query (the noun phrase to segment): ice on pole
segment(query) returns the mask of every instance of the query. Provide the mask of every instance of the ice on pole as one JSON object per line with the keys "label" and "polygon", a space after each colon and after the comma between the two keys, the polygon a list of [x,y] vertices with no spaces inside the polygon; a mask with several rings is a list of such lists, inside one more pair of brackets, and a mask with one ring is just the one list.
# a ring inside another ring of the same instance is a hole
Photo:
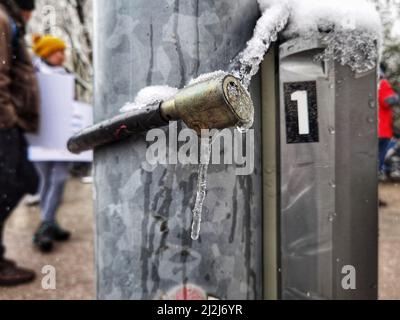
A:
{"label": "ice on pole", "polygon": [[[318,37],[326,48],[323,53],[314,58],[319,60],[332,59],[348,66],[355,72],[361,73],[373,70],[379,60],[379,50],[382,40],[382,26],[380,17],[373,3],[367,0],[332,0],[328,1],[318,0],[257,0],[262,14],[255,27],[253,36],[248,42],[245,48],[232,61],[228,72],[220,71],[204,74],[191,81],[188,86],[229,73],[240,79],[245,88],[249,88],[252,78],[258,73],[261,64],[272,43],[276,42],[279,35],[285,40],[301,37],[306,39]],[[207,191],[207,173],[210,160],[212,141],[208,140],[206,146],[201,148],[201,162],[198,173],[198,181],[195,206],[193,210],[192,239],[198,240],[200,233],[203,207]],[[148,105],[168,100],[177,93],[178,89],[165,86],[146,87],[138,93],[134,103],[129,103],[120,110],[126,112],[136,108],[142,108]],[[241,130],[250,128],[237,128]]]}

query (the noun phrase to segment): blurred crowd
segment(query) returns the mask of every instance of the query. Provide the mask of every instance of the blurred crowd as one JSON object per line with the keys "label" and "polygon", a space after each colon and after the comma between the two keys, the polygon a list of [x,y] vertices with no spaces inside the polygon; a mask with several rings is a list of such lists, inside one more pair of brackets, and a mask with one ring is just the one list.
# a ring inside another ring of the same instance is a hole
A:
{"label": "blurred crowd", "polygon": [[38,80],[38,73],[45,74],[64,75],[69,74],[64,65],[66,59],[65,52],[67,45],[63,40],[50,35],[34,35],[32,42],[32,52],[29,52],[25,42],[26,26],[35,8],[35,0],[0,0],[0,286],[12,286],[27,283],[33,281],[35,277],[34,271],[19,267],[17,263],[6,258],[6,245],[3,240],[3,235],[6,222],[17,206],[27,194],[37,195],[36,199],[31,200],[30,204],[39,203],[41,211],[41,223],[33,236],[33,244],[39,251],[47,253],[52,251],[56,243],[66,242],[71,238],[71,232],[61,227],[57,221],[57,212],[61,203],[66,182],[71,172],[74,163],[63,161],[47,161],[33,162],[29,160],[26,134],[37,134],[40,128],[40,84]]}

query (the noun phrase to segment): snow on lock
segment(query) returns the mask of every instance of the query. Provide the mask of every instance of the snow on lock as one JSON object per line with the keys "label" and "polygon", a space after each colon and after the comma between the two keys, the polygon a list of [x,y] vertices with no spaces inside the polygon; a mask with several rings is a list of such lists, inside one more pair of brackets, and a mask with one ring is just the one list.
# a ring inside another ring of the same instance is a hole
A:
{"label": "snow on lock", "polygon": [[131,102],[126,103],[125,106],[120,109],[120,112],[123,113],[131,111],[137,109],[142,109],[150,105],[158,104],[164,101],[167,101],[173,98],[177,94],[178,90],[177,88],[166,86],[151,86],[143,89],[138,93],[133,103]]}
{"label": "snow on lock", "polygon": [[[150,86],[142,89],[136,96],[134,102],[127,102],[120,110],[121,113],[125,113],[137,109],[142,109],[148,106],[157,104],[173,99],[178,92],[178,88],[167,86]],[[214,72],[203,74],[198,77],[193,79],[189,82],[187,86],[190,86],[202,82],[219,78],[228,74],[224,71],[219,70]]]}
{"label": "snow on lock", "polygon": [[220,78],[222,78],[228,75],[228,74],[226,71],[219,70],[212,72],[203,74],[193,79],[189,82],[188,86],[190,86],[203,82]]}

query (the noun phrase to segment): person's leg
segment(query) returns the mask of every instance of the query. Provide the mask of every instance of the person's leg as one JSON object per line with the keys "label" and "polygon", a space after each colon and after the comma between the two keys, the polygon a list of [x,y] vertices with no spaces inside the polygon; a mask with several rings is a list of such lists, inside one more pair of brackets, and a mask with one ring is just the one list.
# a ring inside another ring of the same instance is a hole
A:
{"label": "person's leg", "polygon": [[381,173],[385,173],[385,161],[386,155],[388,151],[388,147],[390,146],[391,139],[387,139],[381,138],[383,139],[379,139],[379,172]]}
{"label": "person's leg", "polygon": [[5,199],[4,194],[1,202],[0,200],[0,260],[4,259],[5,249],[3,242],[4,228],[7,220],[15,208],[16,208],[20,201],[23,195],[16,193],[12,195],[10,193]]}
{"label": "person's leg", "polygon": [[0,130],[0,259],[3,258],[5,250],[3,240],[4,226],[8,218],[21,199],[22,195],[20,194],[18,181],[18,168],[20,160],[21,144],[19,130],[15,128],[14,129],[4,130]]}
{"label": "person's leg", "polygon": [[26,206],[31,207],[33,207],[40,206],[41,198],[41,190],[43,190],[44,186],[43,172],[41,172],[43,168],[42,167],[44,163],[42,162],[32,162],[33,165],[37,173],[38,179],[38,187],[36,191],[27,195],[24,202]]}
{"label": "person's leg", "polygon": [[42,222],[38,229],[33,238],[33,243],[38,247],[40,251],[47,253],[53,250],[53,240],[48,232],[48,226],[44,222],[46,214],[49,200],[51,201],[49,193],[50,193],[51,177],[53,169],[54,162],[41,162],[39,163],[35,163],[35,165],[40,177],[40,188],[39,186],[40,196],[41,218]]}
{"label": "person's leg", "polygon": [[69,175],[69,163],[54,162],[48,165],[47,171],[48,173],[46,180],[46,185],[44,189],[42,200],[42,223],[34,237],[34,242],[42,252],[50,252],[53,247],[53,240],[58,241],[67,241],[70,237],[70,232],[62,229],[58,225],[56,221],[56,214],[61,203],[65,187],[65,185]]}
{"label": "person's leg", "polygon": [[49,179],[49,184],[46,198],[44,199],[42,217],[42,222],[55,222],[56,218],[56,214],[59,207],[61,203],[64,192],[66,182],[68,178],[69,174],[69,164],[65,163],[57,162],[58,163],[53,163],[50,174]]}
{"label": "person's leg", "polygon": [[[3,243],[3,238],[5,223],[26,192],[27,186],[25,180],[21,179],[21,174],[24,170],[23,166],[27,160],[25,143],[22,134],[18,128],[7,130],[0,130],[0,286],[12,286],[30,282],[36,277],[33,271],[20,268],[13,262],[4,258],[5,250]],[[32,183],[28,185],[32,187],[34,183],[32,175]]]}
{"label": "person's leg", "polygon": [[[12,192],[8,192],[6,197],[1,197],[0,206],[0,286],[13,286],[28,283],[32,281],[35,277],[35,273],[33,271],[25,269],[18,267],[16,263],[5,258],[5,247],[3,243],[4,229],[7,220],[15,208],[19,203],[23,195],[23,194],[16,192],[11,196]],[[2,195],[6,194],[2,192]]]}
{"label": "person's leg", "polygon": [[4,258],[5,250],[5,248],[3,244],[3,240],[4,224],[4,220],[3,222],[1,218],[0,219],[0,261]]}
{"label": "person's leg", "polygon": [[40,180],[39,192],[40,196],[40,204],[42,211],[41,210],[42,220],[43,220],[43,210],[46,205],[47,200],[49,192],[49,189],[51,177],[51,172],[53,167],[53,163],[51,162],[36,162],[35,166],[39,174]]}

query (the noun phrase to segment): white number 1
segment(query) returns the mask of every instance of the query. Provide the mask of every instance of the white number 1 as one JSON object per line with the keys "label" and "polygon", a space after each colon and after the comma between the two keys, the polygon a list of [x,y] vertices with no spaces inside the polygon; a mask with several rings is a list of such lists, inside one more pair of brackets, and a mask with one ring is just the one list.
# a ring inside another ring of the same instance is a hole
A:
{"label": "white number 1", "polygon": [[292,101],[297,101],[298,109],[299,132],[300,135],[309,135],[310,133],[309,115],[308,106],[308,96],[307,91],[295,91],[291,96]]}

